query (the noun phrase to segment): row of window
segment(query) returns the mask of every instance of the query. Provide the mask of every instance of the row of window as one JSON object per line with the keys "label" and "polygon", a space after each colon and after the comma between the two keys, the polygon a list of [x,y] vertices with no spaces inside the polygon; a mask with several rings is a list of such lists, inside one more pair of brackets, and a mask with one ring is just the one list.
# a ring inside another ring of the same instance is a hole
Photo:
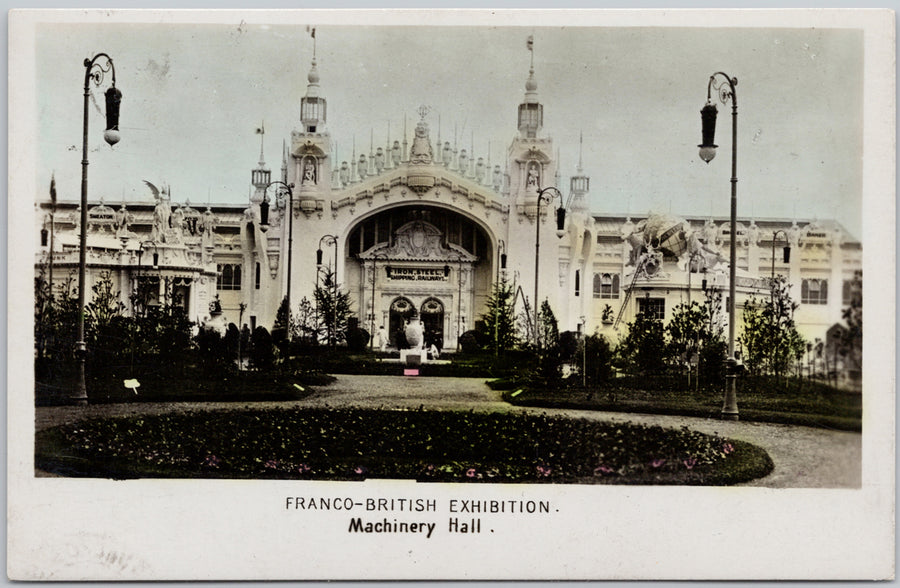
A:
{"label": "row of window", "polygon": [[[619,298],[619,291],[620,281],[619,274],[609,273],[598,274],[594,274],[592,291],[594,298],[605,299],[615,299]],[[575,296],[580,296],[581,282],[580,270],[576,270],[575,275]]]}
{"label": "row of window", "polygon": [[[217,264],[217,290],[241,290],[242,274],[241,264]],[[255,275],[254,288],[259,290],[261,278],[261,267],[259,261],[255,265]]]}

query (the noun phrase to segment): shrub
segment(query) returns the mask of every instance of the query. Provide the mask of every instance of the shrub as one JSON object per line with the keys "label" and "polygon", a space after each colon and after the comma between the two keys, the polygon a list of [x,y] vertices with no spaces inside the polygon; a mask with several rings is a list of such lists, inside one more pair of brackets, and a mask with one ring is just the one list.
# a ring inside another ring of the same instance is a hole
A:
{"label": "shrub", "polygon": [[348,335],[348,348],[352,351],[359,352],[364,350],[368,344],[370,339],[370,333],[365,329],[356,327],[349,330]]}
{"label": "shrub", "polygon": [[274,363],[274,347],[272,338],[268,330],[263,327],[259,326],[253,332],[250,344],[250,358],[251,366],[259,370],[267,370],[271,369]]}
{"label": "shrub", "polygon": [[478,336],[476,331],[471,330],[465,332],[460,338],[460,348],[465,353],[476,353],[481,350],[481,346],[478,341]]}

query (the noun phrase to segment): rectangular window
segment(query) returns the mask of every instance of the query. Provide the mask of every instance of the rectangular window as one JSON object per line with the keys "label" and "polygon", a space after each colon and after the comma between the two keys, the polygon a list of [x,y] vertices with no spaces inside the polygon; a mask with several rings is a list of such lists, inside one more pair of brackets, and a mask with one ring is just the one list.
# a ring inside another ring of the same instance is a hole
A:
{"label": "rectangular window", "polygon": [[575,296],[579,298],[580,292],[580,270],[576,270],[575,275]]}
{"label": "rectangular window", "polygon": [[261,264],[258,262],[256,262],[255,267],[255,289],[260,289],[261,275]]}
{"label": "rectangular window", "polygon": [[803,279],[801,287],[801,303],[806,304],[810,304],[823,305],[827,304],[827,280]]}
{"label": "rectangular window", "polygon": [[665,300],[662,298],[638,298],[638,312],[646,314],[655,319],[661,320],[661,321],[665,319]]}

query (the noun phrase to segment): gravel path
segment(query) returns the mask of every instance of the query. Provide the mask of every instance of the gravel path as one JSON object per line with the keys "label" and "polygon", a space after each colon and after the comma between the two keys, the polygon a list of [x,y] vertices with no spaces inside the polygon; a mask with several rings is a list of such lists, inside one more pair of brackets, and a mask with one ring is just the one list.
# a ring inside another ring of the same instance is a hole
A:
{"label": "gravel path", "polygon": [[439,410],[468,409],[493,412],[526,412],[556,414],[599,420],[628,422],[677,428],[684,425],[704,433],[715,433],[755,444],[767,450],[776,467],[769,476],[744,485],[780,488],[857,488],[861,486],[862,441],[859,433],[777,424],[724,421],[691,417],[604,412],[583,410],[516,407],[502,401],[500,392],[489,389],[483,379],[340,375],[336,383],[316,389],[308,398],[297,401],[217,403],[144,403],[88,406],[84,407],[36,407],[36,430],[87,418],[243,407],[323,407],[417,408],[421,406]]}

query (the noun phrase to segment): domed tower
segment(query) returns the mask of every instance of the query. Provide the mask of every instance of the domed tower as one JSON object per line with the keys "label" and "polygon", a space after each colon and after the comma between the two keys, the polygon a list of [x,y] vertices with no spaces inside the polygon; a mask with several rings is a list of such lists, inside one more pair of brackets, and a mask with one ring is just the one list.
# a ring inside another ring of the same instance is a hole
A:
{"label": "domed tower", "polygon": [[508,154],[508,161],[511,204],[520,215],[525,215],[529,220],[533,220],[537,212],[537,197],[539,190],[552,185],[555,177],[555,163],[552,157],[552,140],[542,136],[543,118],[543,107],[538,98],[538,84],[534,74],[533,45],[533,37],[528,37],[528,48],[531,53],[531,64],[525,86],[524,100],[518,107],[518,135],[511,143]]}
{"label": "domed tower", "polygon": [[307,93],[301,100],[301,118],[302,130],[292,132],[288,178],[288,182],[294,184],[294,207],[309,216],[315,213],[322,214],[325,200],[331,189],[331,166],[329,160],[331,149],[330,134],[325,130],[326,116],[326,99],[320,95],[319,77],[315,48],[315,28],[312,32],[314,47],[308,78]]}

